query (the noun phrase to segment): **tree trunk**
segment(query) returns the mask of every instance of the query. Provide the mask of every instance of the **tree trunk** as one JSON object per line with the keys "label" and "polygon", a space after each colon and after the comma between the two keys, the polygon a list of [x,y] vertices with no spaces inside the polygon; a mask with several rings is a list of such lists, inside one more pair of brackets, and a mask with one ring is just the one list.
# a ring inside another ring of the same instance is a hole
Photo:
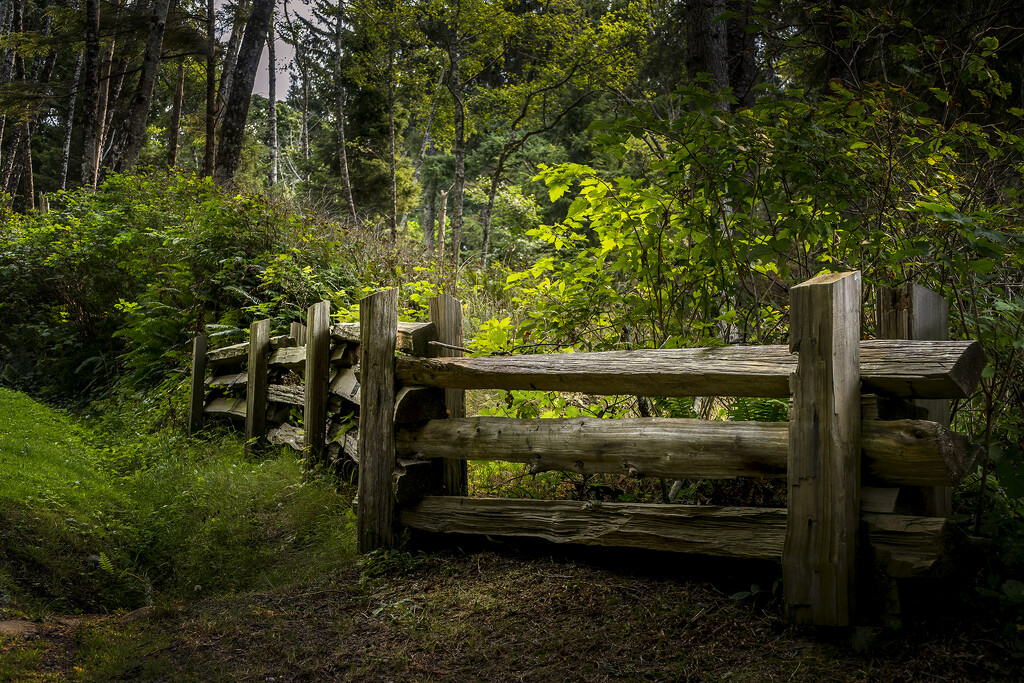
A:
{"label": "tree trunk", "polygon": [[390,183],[390,213],[389,217],[390,229],[390,236],[392,241],[397,240],[397,189],[395,125],[395,92],[393,70],[393,65],[389,70],[389,82],[388,86],[389,92],[388,112],[389,120],[389,155],[390,161],[389,165]]}
{"label": "tree trunk", "polygon": [[[69,102],[68,109],[67,124],[62,155],[61,168],[59,175],[60,181],[60,190],[66,190],[67,176],[69,166],[73,127],[74,116],[77,92],[81,85],[81,76],[83,61],[83,56],[79,54],[74,79],[74,85]],[[0,136],[2,136],[2,127],[0,127]]]}
{"label": "tree trunk", "polygon": [[215,14],[215,0],[207,0],[207,42],[206,77],[206,109],[204,158],[202,172],[203,176],[212,177],[214,173],[216,138],[217,108],[216,95],[216,37]]}
{"label": "tree trunk", "polygon": [[[418,182],[420,177],[424,160],[428,146],[433,150],[432,127],[438,104],[438,99],[435,91],[430,113],[424,127],[423,139],[421,145],[414,169],[413,178],[414,182]],[[403,213],[401,224],[402,229],[404,230],[408,219],[408,208]],[[442,72],[438,84],[439,88],[443,86],[446,73]]]}
{"label": "tree trunk", "polygon": [[[453,99],[455,136],[454,140],[455,174],[453,188],[454,193],[451,234],[452,238],[452,259],[457,267],[459,260],[463,221],[466,143],[465,136],[465,107],[462,95],[462,86],[460,71],[460,58],[454,45],[449,47],[450,70],[447,85]],[[443,233],[443,224],[440,229]]]}
{"label": "tree trunk", "polygon": [[[26,208],[31,211],[35,208],[34,185],[31,144],[33,132],[39,112],[32,111],[19,128],[12,149],[11,157],[3,179],[3,187],[13,194],[18,187],[23,173],[25,173],[25,186]],[[40,55],[35,58],[32,72],[28,79],[33,83],[42,85],[49,82],[56,60],[56,53],[52,52],[44,56]],[[19,56],[17,64],[17,75],[21,80],[26,77],[23,60]],[[48,18],[45,24],[44,35],[49,36],[51,24]]]}
{"label": "tree trunk", "polygon": [[[691,79],[699,73],[709,73],[713,79],[712,90],[719,92],[729,87],[729,76],[726,33],[726,22],[714,20],[725,10],[725,0],[691,0],[687,18],[687,72]],[[729,104],[723,101],[718,104],[720,110],[729,110]]]}
{"label": "tree trunk", "polygon": [[99,58],[100,49],[99,34],[99,0],[84,0],[85,14],[85,36],[83,104],[82,125],[83,129],[82,176],[82,186],[95,189],[97,165],[96,147],[98,138],[98,132]]}
{"label": "tree trunk", "polygon": [[224,115],[223,108],[229,100],[234,81],[237,61],[244,28],[247,23],[249,8],[249,0],[239,0],[235,15],[233,19],[232,30],[225,51],[225,57],[221,73],[221,78],[217,93],[218,120]]}
{"label": "tree trunk", "polygon": [[278,174],[278,143],[276,97],[276,52],[274,19],[272,15],[268,32],[267,42],[268,52],[268,142],[270,149],[269,185],[273,187],[277,182]]}
{"label": "tree trunk", "polygon": [[308,161],[310,157],[309,134],[309,67],[305,49],[300,36],[295,45],[296,53],[295,60],[299,70],[301,95],[300,144],[300,151],[304,160]]}
{"label": "tree trunk", "polygon": [[424,187],[423,196],[423,208],[422,221],[423,243],[425,247],[431,251],[435,251],[435,223],[437,180],[432,178]]}
{"label": "tree trunk", "polygon": [[24,125],[25,131],[25,135],[22,153],[22,167],[26,173],[25,186],[26,207],[28,211],[35,211],[35,199],[33,165],[31,146],[32,138],[32,126],[28,121]]}
{"label": "tree trunk", "polygon": [[124,146],[117,166],[122,172],[136,167],[145,139],[146,125],[156,79],[161,60],[162,43],[166,20],[170,5],[170,0],[154,0],[147,40],[143,57],[143,63],[137,87],[132,99],[127,119]]}
{"label": "tree trunk", "polygon": [[826,14],[826,18],[830,22],[826,29],[825,47],[827,52],[826,82],[836,79],[840,80],[847,88],[856,88],[859,83],[859,78],[856,60],[857,47],[852,43],[854,39],[847,21],[845,10],[850,9],[856,11],[860,9],[860,0],[848,0],[844,2],[832,0],[828,4],[831,11]]}
{"label": "tree trunk", "polygon": [[443,262],[445,256],[446,238],[445,234],[446,230],[447,198],[451,188],[447,190],[439,190],[439,206],[437,226],[437,246],[438,260]]}
{"label": "tree trunk", "polygon": [[232,186],[239,165],[251,95],[260,57],[264,47],[274,6],[274,0],[255,0],[252,5],[239,52],[235,74],[221,130],[220,145],[216,159],[215,179],[221,186]]}
{"label": "tree trunk", "polygon": [[174,98],[171,115],[170,132],[168,145],[167,164],[169,168],[176,167],[176,162],[180,123],[184,92],[185,61],[182,57],[179,62]]}
{"label": "tree trunk", "polygon": [[114,149],[114,140],[110,132],[113,126],[117,100],[128,64],[127,60],[123,59],[119,60],[117,68],[119,76],[116,82],[116,87],[112,87],[112,75],[114,71],[113,57],[116,49],[116,40],[110,42],[109,47],[105,49],[100,63],[99,76],[99,84],[96,121],[98,129],[96,139],[96,177],[93,181],[94,186],[102,175],[101,169],[105,166],[104,162],[110,159],[110,154]]}
{"label": "tree trunk", "polygon": [[[2,186],[4,192],[13,192],[10,182],[21,147],[22,138],[24,134],[23,128],[17,126],[9,148],[8,159],[3,167]],[[6,77],[5,82],[11,82],[12,72],[15,79],[24,79],[24,60],[12,49],[10,53],[10,66],[5,65]],[[24,24],[23,11],[23,0],[15,0],[12,9],[12,16],[9,35],[23,33]]]}
{"label": "tree trunk", "polygon": [[356,225],[358,221],[352,192],[347,155],[347,146],[345,128],[345,90],[342,77],[342,67],[343,49],[342,40],[344,24],[344,15],[341,4],[339,4],[336,26],[335,39],[335,83],[337,88],[335,113],[338,138],[338,147],[339,165],[342,183],[349,212],[349,218],[352,225]]}
{"label": "tree trunk", "polygon": [[[10,82],[13,68],[14,58],[14,50],[7,48],[2,53],[2,66],[0,66],[0,84],[6,84]],[[12,33],[14,8],[10,6],[10,0],[1,0],[0,5],[3,11],[0,11],[0,18],[3,22],[3,28],[2,32],[4,36],[8,36]],[[6,124],[6,114],[0,113],[0,142],[2,142],[4,131]]]}
{"label": "tree trunk", "polygon": [[758,81],[759,72],[756,65],[757,33],[747,32],[747,27],[753,24],[753,0],[728,0],[727,5],[728,10],[738,13],[740,17],[726,21],[726,34],[729,82],[737,102],[736,108],[748,108],[755,103],[753,87]]}

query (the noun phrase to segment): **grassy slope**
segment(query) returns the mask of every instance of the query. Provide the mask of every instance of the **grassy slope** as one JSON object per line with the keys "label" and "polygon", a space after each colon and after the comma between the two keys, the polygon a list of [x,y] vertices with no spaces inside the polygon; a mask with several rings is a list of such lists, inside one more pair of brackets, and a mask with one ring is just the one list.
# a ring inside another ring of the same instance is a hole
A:
{"label": "grassy slope", "polygon": [[6,475],[0,480],[0,615],[44,609],[100,612],[138,607],[160,596],[201,595],[285,584],[352,563],[351,492],[338,493],[329,479],[308,477],[292,454],[283,452],[258,463],[245,458],[238,438],[214,434],[207,440],[186,439],[170,430],[149,432],[122,414],[115,423],[118,433],[94,433],[20,394],[0,389],[0,462]]}
{"label": "grassy slope", "polygon": [[73,421],[17,393],[0,388],[0,467],[4,474],[0,481],[0,606],[10,610],[11,603],[30,610],[60,602],[69,588],[84,596],[91,595],[98,602],[123,598],[99,566],[98,556],[116,556],[117,536],[125,534],[123,520],[130,501],[113,479],[98,468],[100,457]]}
{"label": "grassy slope", "polygon": [[[174,681],[299,680],[419,681],[424,680],[753,680],[1011,680],[1022,674],[1000,636],[952,618],[920,620],[899,631],[877,633],[866,649],[851,649],[849,634],[789,629],[768,592],[742,601],[728,596],[771,572],[728,565],[728,575],[684,558],[632,553],[589,552],[586,565],[568,551],[507,545],[486,551],[377,555],[353,564],[347,488],[337,493],[311,479],[288,457],[253,464],[241,457],[237,442],[179,443],[171,433],[98,443],[81,435],[73,422],[18,395],[0,390],[3,470],[19,474],[0,479],[0,570],[6,578],[0,597],[0,621],[24,616],[31,607],[35,635],[0,635],[0,680],[170,680]],[[82,605],[84,588],[96,591],[95,601],[126,608],[140,604],[138,576],[147,580],[155,606],[129,612],[63,617],[53,610]],[[97,550],[126,565],[111,572],[76,557]],[[147,465],[125,474],[124,458]],[[12,562],[24,547],[37,547],[39,552]],[[175,460],[159,451],[170,440]]]}

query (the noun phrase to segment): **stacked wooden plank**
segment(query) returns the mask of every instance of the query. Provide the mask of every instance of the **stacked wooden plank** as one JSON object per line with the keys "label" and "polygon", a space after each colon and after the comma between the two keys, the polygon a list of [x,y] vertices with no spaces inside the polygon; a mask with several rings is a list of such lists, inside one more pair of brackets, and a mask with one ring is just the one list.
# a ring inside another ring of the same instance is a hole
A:
{"label": "stacked wooden plank", "polygon": [[[317,329],[311,331],[299,323],[293,324],[289,334],[271,337],[264,333],[269,321],[255,322],[248,342],[208,350],[206,336],[196,337],[193,365],[193,406],[189,429],[194,432],[201,428],[203,416],[224,419],[246,425],[247,434],[254,442],[264,439],[272,445],[286,445],[348,473],[354,473],[358,457],[357,444],[361,396],[359,379],[360,327],[358,323],[329,324],[329,309],[325,301],[310,308],[307,320],[313,320]],[[435,324],[428,322],[399,322],[396,334],[396,349],[404,353],[426,353],[432,350],[428,343],[436,339]],[[413,423],[429,403],[424,392],[406,392],[399,398],[397,419],[404,424]],[[431,391],[435,408],[430,417],[444,416],[443,391]],[[303,416],[302,424],[324,424],[320,437],[310,439],[309,430],[297,427],[299,414]],[[264,407],[254,411],[247,405],[256,393],[255,403]],[[318,396],[311,396],[308,386],[323,387]],[[307,358],[314,358],[307,371]],[[438,395],[442,406],[437,413]]]}

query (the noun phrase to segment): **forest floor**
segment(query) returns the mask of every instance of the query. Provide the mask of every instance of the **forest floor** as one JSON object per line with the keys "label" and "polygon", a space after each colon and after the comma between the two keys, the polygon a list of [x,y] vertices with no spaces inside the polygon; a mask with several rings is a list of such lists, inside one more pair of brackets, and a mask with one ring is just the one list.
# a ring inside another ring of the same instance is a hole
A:
{"label": "forest floor", "polygon": [[920,681],[1023,680],[1024,672],[997,631],[981,627],[976,620],[934,615],[905,620],[900,628],[866,628],[825,631],[789,627],[770,589],[745,598],[737,589],[753,577],[772,580],[771,571],[756,567],[737,575],[713,564],[692,567],[658,554],[581,555],[537,547],[495,545],[488,549],[449,549],[431,554],[394,553],[370,558],[318,584],[159,604],[124,614],[42,618],[37,621],[6,621],[0,624],[0,681],[40,680],[243,681],[719,681]]}

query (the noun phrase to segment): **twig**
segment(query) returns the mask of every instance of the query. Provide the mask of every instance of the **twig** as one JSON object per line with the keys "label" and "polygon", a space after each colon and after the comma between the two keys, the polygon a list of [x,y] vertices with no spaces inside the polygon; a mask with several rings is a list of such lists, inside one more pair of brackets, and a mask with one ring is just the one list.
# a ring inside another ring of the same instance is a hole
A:
{"label": "twig", "polygon": [[464,352],[465,353],[473,353],[470,349],[460,346],[448,344],[437,341],[429,341],[428,344],[433,345],[440,347]]}

